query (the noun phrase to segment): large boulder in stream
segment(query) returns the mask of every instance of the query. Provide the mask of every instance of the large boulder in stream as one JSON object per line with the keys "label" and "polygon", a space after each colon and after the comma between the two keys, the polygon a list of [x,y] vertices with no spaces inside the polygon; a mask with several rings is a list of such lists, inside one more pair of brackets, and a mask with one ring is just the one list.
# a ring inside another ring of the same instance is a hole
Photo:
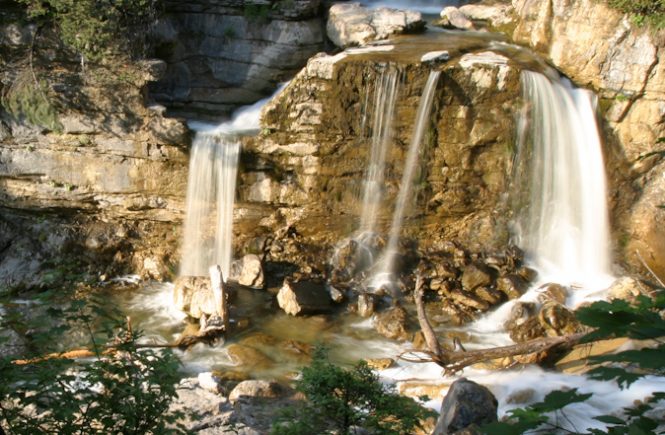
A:
{"label": "large boulder in stream", "polygon": [[401,10],[386,8],[370,9],[355,3],[342,3],[333,5],[330,9],[327,25],[327,35],[335,45],[342,48],[357,45],[363,45],[371,41],[384,39],[393,34],[424,30],[425,24],[419,11]]}
{"label": "large boulder in stream", "polygon": [[211,288],[210,279],[206,277],[185,276],[177,278],[174,284],[174,305],[177,309],[186,313],[192,318],[199,319],[204,315],[209,316],[217,314],[217,307],[213,293]]}
{"label": "large boulder in stream", "polygon": [[465,378],[461,378],[453,383],[442,403],[439,418],[435,429],[432,435],[443,435],[452,434],[468,428],[473,425],[479,426],[485,424],[497,421],[497,414],[498,404],[497,400],[491,392],[485,387]]}
{"label": "large boulder in stream", "polygon": [[312,281],[302,281],[296,282],[286,279],[277,296],[277,300],[279,305],[286,313],[294,316],[298,315],[322,313],[329,312],[332,308],[331,297],[329,292],[326,288],[325,284]]}

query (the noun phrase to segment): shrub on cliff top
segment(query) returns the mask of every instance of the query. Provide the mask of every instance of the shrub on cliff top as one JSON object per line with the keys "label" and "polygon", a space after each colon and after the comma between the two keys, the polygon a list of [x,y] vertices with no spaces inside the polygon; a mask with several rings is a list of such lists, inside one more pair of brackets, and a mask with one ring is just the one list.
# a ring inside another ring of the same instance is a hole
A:
{"label": "shrub on cliff top", "polygon": [[652,26],[656,29],[660,29],[665,28],[665,0],[608,0],[609,5],[623,12],[630,14],[636,22],[638,24],[648,24]]}
{"label": "shrub on cliff top", "polygon": [[137,44],[144,43],[145,31],[141,31],[140,27],[147,25],[156,17],[159,0],[17,0],[28,7],[28,14],[31,18],[54,24],[63,42],[83,56],[87,61],[98,61],[106,55],[120,54],[125,53],[131,49],[137,49]]}

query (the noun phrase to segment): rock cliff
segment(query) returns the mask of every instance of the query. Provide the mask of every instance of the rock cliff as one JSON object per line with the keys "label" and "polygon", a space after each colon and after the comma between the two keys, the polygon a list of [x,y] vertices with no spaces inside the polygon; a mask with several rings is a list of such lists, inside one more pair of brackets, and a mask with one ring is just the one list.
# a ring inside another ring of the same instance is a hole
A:
{"label": "rock cliff", "polygon": [[152,86],[152,91],[159,102],[168,106],[173,113],[198,118],[220,119],[239,106],[250,104],[271,94],[278,84],[291,78],[311,56],[323,48],[325,36],[322,6],[320,0],[274,1],[194,0],[185,1],[165,1],[166,13],[157,26],[154,37],[158,56],[167,61],[168,67],[165,76]]}

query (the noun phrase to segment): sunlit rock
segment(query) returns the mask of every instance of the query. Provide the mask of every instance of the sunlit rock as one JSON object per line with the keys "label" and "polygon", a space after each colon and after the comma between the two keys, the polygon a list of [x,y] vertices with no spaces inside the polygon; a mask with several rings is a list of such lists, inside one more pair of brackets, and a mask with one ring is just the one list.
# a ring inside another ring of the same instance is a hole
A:
{"label": "sunlit rock", "polygon": [[473,24],[471,20],[469,20],[465,14],[461,12],[458,8],[453,6],[449,6],[444,8],[440,13],[441,19],[438,24],[445,27],[451,27],[464,30],[468,30],[473,28]]}
{"label": "sunlit rock", "polygon": [[229,279],[235,279],[241,285],[254,288],[263,288],[265,285],[265,281],[262,263],[258,255],[252,254],[244,255],[240,260],[233,262]]}
{"label": "sunlit rock", "polygon": [[247,380],[240,383],[233,389],[229,395],[229,402],[234,403],[240,401],[250,401],[256,399],[274,399],[284,395],[286,391],[285,387],[273,381],[259,380]]}
{"label": "sunlit rock", "polygon": [[394,340],[405,340],[409,338],[409,335],[407,331],[407,313],[401,306],[397,305],[383,312],[377,314],[374,319],[374,325],[377,332],[387,338]]}
{"label": "sunlit rock", "polygon": [[491,5],[475,4],[468,4],[460,7],[459,11],[471,20],[486,21],[493,27],[501,26],[510,23],[514,20],[512,13],[513,9],[511,5],[507,4],[495,4]]}
{"label": "sunlit rock", "polygon": [[358,3],[341,3],[333,5],[330,9],[327,27],[328,38],[336,45],[341,48],[357,45],[361,45],[374,40],[380,40],[397,33],[410,32],[424,29],[425,24],[419,12],[413,11],[404,11],[386,8],[371,9],[363,7]]}
{"label": "sunlit rock", "polygon": [[320,284],[312,281],[291,282],[288,278],[284,283],[277,296],[277,300],[279,305],[286,313],[294,316],[299,315],[327,312],[332,308],[330,294],[326,289],[324,284]]}

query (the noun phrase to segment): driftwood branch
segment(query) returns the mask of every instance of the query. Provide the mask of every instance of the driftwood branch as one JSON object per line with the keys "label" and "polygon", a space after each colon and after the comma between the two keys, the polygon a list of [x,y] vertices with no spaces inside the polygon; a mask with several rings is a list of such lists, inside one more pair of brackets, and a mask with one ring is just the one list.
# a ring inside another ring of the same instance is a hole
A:
{"label": "driftwood branch", "polygon": [[451,374],[459,371],[468,366],[478,363],[503,358],[538,353],[561,347],[569,348],[579,343],[586,334],[582,333],[559,337],[548,337],[531,340],[513,345],[484,349],[465,351],[447,351],[441,347],[427,318],[424,306],[423,297],[422,276],[417,276],[414,296],[418,317],[418,321],[428,347],[429,351],[407,352],[399,356],[402,360],[413,362],[434,362],[443,368],[446,374]]}

